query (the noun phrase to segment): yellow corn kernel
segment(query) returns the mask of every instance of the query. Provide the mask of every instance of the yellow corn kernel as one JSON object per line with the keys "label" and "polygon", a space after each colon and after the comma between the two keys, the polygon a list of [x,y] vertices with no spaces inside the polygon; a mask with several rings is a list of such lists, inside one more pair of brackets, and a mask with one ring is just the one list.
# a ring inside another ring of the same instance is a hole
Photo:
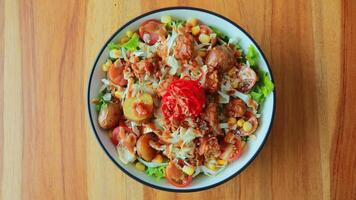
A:
{"label": "yellow corn kernel", "polygon": [[188,175],[190,175],[188,176],[192,175],[195,171],[194,167],[190,166],[185,166],[187,165],[183,166],[182,171]]}
{"label": "yellow corn kernel", "polygon": [[210,41],[210,36],[206,34],[202,33],[199,35],[199,41],[202,43],[209,43]]}
{"label": "yellow corn kernel", "polygon": [[198,24],[198,20],[195,18],[191,18],[187,19],[187,22],[186,23],[192,26],[196,26]]}
{"label": "yellow corn kernel", "polygon": [[114,95],[116,98],[121,99],[122,97],[122,92],[120,91],[115,91]]}
{"label": "yellow corn kernel", "polygon": [[135,165],[135,168],[140,171],[145,171],[145,167],[141,162],[137,162]]}
{"label": "yellow corn kernel", "polygon": [[115,59],[119,58],[121,55],[121,51],[117,49],[113,49],[111,50],[110,50],[109,54],[110,58]]}
{"label": "yellow corn kernel", "polygon": [[112,62],[111,60],[107,60],[102,66],[102,70],[106,72],[106,70],[107,72],[110,66],[111,66]]}
{"label": "yellow corn kernel", "polygon": [[121,45],[122,44],[127,42],[130,38],[127,36],[123,36],[120,40]]}
{"label": "yellow corn kernel", "polygon": [[110,66],[108,64],[107,66],[105,62],[102,66],[102,70],[105,72],[107,72]]}
{"label": "yellow corn kernel", "polygon": [[237,118],[231,117],[230,117],[227,122],[229,125],[233,125],[237,122],[236,119]]}
{"label": "yellow corn kernel", "polygon": [[222,165],[223,165],[227,162],[225,160],[219,159],[218,161],[217,159],[217,164]]}
{"label": "yellow corn kernel", "polygon": [[200,27],[198,26],[194,26],[194,28],[193,26],[191,30],[193,35],[198,35],[200,32]]}
{"label": "yellow corn kernel", "polygon": [[162,163],[163,162],[163,158],[161,154],[157,154],[152,161],[153,162],[158,163]]}
{"label": "yellow corn kernel", "polygon": [[133,33],[131,30],[127,30],[129,31],[126,31],[126,36],[130,38],[132,37]]}
{"label": "yellow corn kernel", "polygon": [[232,89],[233,87],[234,89],[238,88],[239,84],[239,83],[237,79],[233,79],[231,82]]}
{"label": "yellow corn kernel", "polygon": [[238,127],[242,127],[245,122],[245,120],[243,119],[239,119],[236,124],[237,124]]}
{"label": "yellow corn kernel", "polygon": [[243,125],[242,129],[246,132],[248,132],[252,130],[252,124],[250,122],[246,121]]}
{"label": "yellow corn kernel", "polygon": [[161,18],[161,22],[165,24],[167,24],[171,22],[172,20],[171,16],[162,16]]}
{"label": "yellow corn kernel", "polygon": [[216,165],[212,163],[208,163],[207,166],[208,168],[214,171],[216,171]]}

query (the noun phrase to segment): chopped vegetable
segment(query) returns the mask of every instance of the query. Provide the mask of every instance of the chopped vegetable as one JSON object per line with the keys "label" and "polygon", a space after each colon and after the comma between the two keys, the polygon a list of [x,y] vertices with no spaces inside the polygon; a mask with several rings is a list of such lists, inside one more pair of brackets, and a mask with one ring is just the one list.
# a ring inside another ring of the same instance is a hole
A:
{"label": "chopped vegetable", "polygon": [[153,159],[152,162],[158,163],[162,163],[163,162],[163,158],[161,154],[157,154]]}
{"label": "chopped vegetable", "polygon": [[257,103],[261,104],[274,89],[274,85],[272,81],[270,79],[267,72],[264,72],[260,70],[258,71],[259,77],[259,79],[255,86],[252,89],[249,94]]}
{"label": "chopped vegetable", "polygon": [[185,166],[187,165],[183,166],[182,171],[188,175],[193,175],[195,171],[194,168],[195,167],[189,166]]}
{"label": "chopped vegetable", "polygon": [[132,31],[128,30],[127,32],[126,30],[126,36],[130,38],[132,37],[134,33]]}
{"label": "chopped vegetable", "polygon": [[134,33],[132,37],[125,43],[122,45],[125,49],[129,51],[132,51],[136,50],[139,44],[139,37],[137,33]]}
{"label": "chopped vegetable", "polygon": [[241,141],[246,142],[249,140],[249,136],[241,136]]}
{"label": "chopped vegetable", "polygon": [[240,118],[237,122],[237,126],[239,127],[242,127],[244,125],[245,121],[245,120],[241,118],[241,120]]}
{"label": "chopped vegetable", "polygon": [[248,48],[246,56],[247,61],[249,62],[250,66],[255,66],[257,63],[257,54],[253,46],[251,44]]}
{"label": "chopped vegetable", "polygon": [[228,42],[229,40],[229,38],[223,33],[218,29],[214,27],[210,26],[209,26],[214,32],[215,33],[217,34],[217,37],[221,38],[223,41]]}
{"label": "chopped vegetable", "polygon": [[115,49],[119,49],[122,47],[120,45],[112,42],[111,41],[108,45],[108,47],[110,50]]}
{"label": "chopped vegetable", "polygon": [[248,132],[252,130],[252,124],[251,123],[247,121],[247,122],[244,123],[242,129],[246,132]]}
{"label": "chopped vegetable", "polygon": [[114,60],[119,58],[121,54],[121,51],[117,49],[112,49],[111,51],[110,49],[109,56],[110,58]]}
{"label": "chopped vegetable", "polygon": [[159,179],[158,180],[164,177],[165,177],[165,172],[166,166],[161,166],[157,167],[148,167],[145,171],[145,172],[148,176],[152,176],[157,178],[155,179]]}
{"label": "chopped vegetable", "polygon": [[225,165],[226,163],[226,161],[221,159],[220,158],[217,162],[217,164],[221,165]]}
{"label": "chopped vegetable", "polygon": [[145,166],[140,162],[138,162],[135,164],[135,168],[140,171],[144,171],[143,172],[145,171]]}
{"label": "chopped vegetable", "polygon": [[171,16],[162,16],[161,18],[161,22],[165,24],[171,23],[172,21],[172,20]]}
{"label": "chopped vegetable", "polygon": [[210,36],[206,34],[202,33],[199,35],[199,41],[204,44],[211,42],[210,41]]}
{"label": "chopped vegetable", "polygon": [[102,66],[102,70],[105,72],[109,70],[110,66],[112,65],[112,61],[111,60],[107,60]]}
{"label": "chopped vegetable", "polygon": [[200,27],[199,26],[195,26],[191,28],[193,29],[191,30],[193,35],[198,35],[200,32]]}
{"label": "chopped vegetable", "polygon": [[186,23],[191,26],[196,26],[198,24],[198,20],[195,18],[188,18]]}

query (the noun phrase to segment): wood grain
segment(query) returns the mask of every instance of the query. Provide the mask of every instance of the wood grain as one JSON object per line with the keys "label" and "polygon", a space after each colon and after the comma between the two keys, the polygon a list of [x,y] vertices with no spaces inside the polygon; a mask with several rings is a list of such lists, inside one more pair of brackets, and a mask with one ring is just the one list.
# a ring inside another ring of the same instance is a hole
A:
{"label": "wood grain", "polygon": [[[51,1],[41,0],[0,0],[0,199],[163,199],[319,199],[356,199],[356,157],[355,153],[356,131],[356,86],[354,82],[356,75],[354,64],[356,60],[356,2],[352,0],[263,0],[251,1],[245,0],[229,1],[175,0],[171,1],[145,0],[124,1],[120,0]],[[271,65],[277,89],[277,107],[275,121],[270,135],[265,146],[257,158],[241,175],[222,185],[206,191],[186,194],[169,193],[149,188],[133,180],[120,171],[104,153],[93,135],[88,122],[85,103],[86,86],[89,71],[101,46],[113,32],[125,22],[142,13],[167,6],[195,6],[218,12],[239,24],[253,36],[260,45]]]}
{"label": "wood grain", "polygon": [[356,105],[355,107],[356,95],[355,84],[353,83],[356,78],[356,69],[354,66],[356,62],[356,36],[355,38],[356,30],[356,21],[355,23],[356,15],[355,11],[356,9],[356,2],[351,0],[343,2],[343,32],[342,51],[341,55],[342,59],[341,71],[340,75],[341,85],[339,93],[340,97],[340,101],[338,105],[338,110],[337,115],[340,121],[338,122],[333,135],[332,158],[332,197],[336,199],[356,199],[356,158],[355,153],[356,149],[355,145],[356,137],[356,127],[355,123],[356,119]]}
{"label": "wood grain", "polygon": [[[0,96],[3,97],[4,93],[4,43],[5,39],[4,32],[4,27],[5,15],[4,10],[5,12],[4,5],[4,1],[0,0]],[[4,153],[3,149],[4,143],[4,120],[3,122],[4,116],[3,118],[4,112],[3,108],[4,102],[4,98],[0,98],[0,182],[1,184],[3,179],[3,160]],[[2,196],[2,183],[0,187],[0,199]]]}

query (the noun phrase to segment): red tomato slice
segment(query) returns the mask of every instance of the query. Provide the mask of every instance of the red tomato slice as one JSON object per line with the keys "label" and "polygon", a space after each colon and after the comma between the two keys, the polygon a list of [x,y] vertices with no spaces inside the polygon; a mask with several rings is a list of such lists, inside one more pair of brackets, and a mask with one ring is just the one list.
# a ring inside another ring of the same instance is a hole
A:
{"label": "red tomato slice", "polygon": [[192,176],[187,176],[189,175],[184,174],[184,172],[179,169],[173,161],[170,161],[168,165],[165,172],[166,174],[166,178],[170,184],[171,184],[177,187],[184,187],[190,184],[192,180]]}
{"label": "red tomato slice", "polygon": [[142,40],[146,43],[150,45],[152,45],[156,43],[158,41],[159,37],[165,37],[167,33],[167,32],[164,27],[164,23],[163,25],[160,21],[154,19],[150,19],[142,23],[139,28],[139,34]]}
{"label": "red tomato slice", "polygon": [[111,138],[112,143],[116,146],[118,145],[119,141],[119,127],[116,127],[112,132],[111,136],[110,140]]}
{"label": "red tomato slice", "polygon": [[249,112],[246,112],[244,116],[249,123],[251,123],[252,127],[251,131],[247,132],[246,132],[242,129],[240,129],[240,131],[243,135],[248,136],[246,135],[250,135],[256,131],[258,127],[258,121],[256,117],[255,117],[253,113]]}
{"label": "red tomato slice", "polygon": [[124,68],[122,67],[116,67],[113,65],[111,65],[107,73],[109,80],[116,85],[125,86],[127,84],[127,80],[124,79],[124,75],[123,72]]}
{"label": "red tomato slice", "polygon": [[231,162],[239,158],[242,152],[242,145],[240,140],[235,138],[233,144],[229,143],[224,143],[222,146],[222,153],[220,156],[220,158],[224,160],[229,160],[227,161]]}
{"label": "red tomato slice", "polygon": [[126,145],[131,146],[132,146],[132,143],[136,143],[136,136],[132,133],[131,129],[124,124],[121,124],[112,131],[111,138],[110,138],[112,142],[116,147],[121,139],[122,140],[123,140]]}

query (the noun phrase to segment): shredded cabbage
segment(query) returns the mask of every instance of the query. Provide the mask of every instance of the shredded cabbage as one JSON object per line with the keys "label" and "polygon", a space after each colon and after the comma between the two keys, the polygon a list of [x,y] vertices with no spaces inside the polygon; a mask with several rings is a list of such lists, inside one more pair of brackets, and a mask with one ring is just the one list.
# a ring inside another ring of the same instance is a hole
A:
{"label": "shredded cabbage", "polygon": [[221,166],[218,170],[215,171],[210,169],[203,165],[204,166],[200,166],[201,171],[206,175],[209,176],[215,176],[225,169],[226,167],[226,165]]}
{"label": "shredded cabbage", "polygon": [[218,91],[219,95],[219,103],[224,104],[228,104],[230,100],[230,96],[229,95],[224,93],[220,91]]}
{"label": "shredded cabbage", "polygon": [[178,35],[177,32],[173,31],[172,30],[172,35],[168,36],[167,41],[167,52],[169,56],[171,51],[171,50],[176,39]]}
{"label": "shredded cabbage", "polygon": [[138,160],[143,164],[148,167],[152,168],[157,167],[166,166],[169,164],[167,163],[162,163],[148,162],[144,160],[139,157],[138,156]]}
{"label": "shredded cabbage", "polygon": [[173,57],[175,56],[168,56],[167,60],[167,64],[171,67],[169,71],[169,74],[173,76],[174,75],[177,73],[180,68],[178,61]]}

